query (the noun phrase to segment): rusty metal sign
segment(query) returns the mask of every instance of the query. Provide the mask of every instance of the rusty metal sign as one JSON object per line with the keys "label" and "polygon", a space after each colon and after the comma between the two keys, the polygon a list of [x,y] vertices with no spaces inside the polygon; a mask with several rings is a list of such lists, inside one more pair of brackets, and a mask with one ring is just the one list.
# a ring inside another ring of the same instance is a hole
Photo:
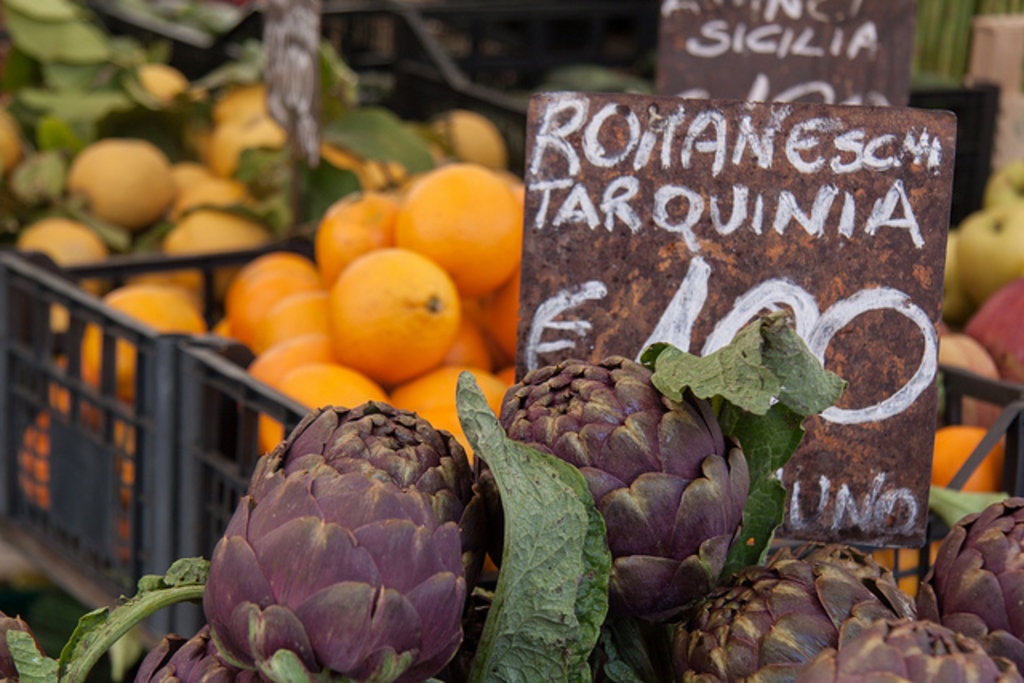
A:
{"label": "rusty metal sign", "polygon": [[321,35],[321,0],[267,0],[264,11],[264,25],[263,40],[265,56],[265,78],[267,85],[267,104],[271,115],[287,131],[292,148],[298,156],[307,160],[312,167],[318,164],[319,156],[320,69],[319,50]]}
{"label": "rusty metal sign", "polygon": [[798,331],[828,367],[850,382],[840,403],[808,421],[808,436],[782,475],[790,497],[784,529],[786,537],[919,546],[925,530],[931,453],[937,413],[937,346],[955,141],[955,116],[949,112],[899,108],[680,99],[675,97],[564,92],[536,94],[529,104],[518,373],[568,358],[637,357],[650,343],[665,342],[703,355],[723,345],[760,311],[788,307],[793,311]]}
{"label": "rusty metal sign", "polygon": [[905,106],[908,101],[916,14],[915,0],[735,0],[662,0],[657,63],[656,90],[658,94],[766,101]]}

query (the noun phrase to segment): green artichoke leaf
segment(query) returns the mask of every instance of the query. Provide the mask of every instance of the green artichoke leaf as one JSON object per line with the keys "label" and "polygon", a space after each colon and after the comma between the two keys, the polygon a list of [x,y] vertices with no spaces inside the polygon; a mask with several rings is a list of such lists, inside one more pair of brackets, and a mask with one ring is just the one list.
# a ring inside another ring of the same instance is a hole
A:
{"label": "green artichoke leaf", "polygon": [[413,131],[396,115],[385,107],[363,106],[346,112],[338,118],[329,122],[322,128],[323,141],[337,145],[362,157],[370,159],[396,161],[402,164],[411,175],[433,168],[434,164],[427,142]]}
{"label": "green artichoke leaf", "polygon": [[743,519],[739,538],[730,548],[723,570],[724,576],[748,565],[763,563],[773,538],[775,530],[784,520],[785,490],[776,474],[789,460],[801,442],[805,433],[802,423],[803,416],[781,403],[777,403],[763,416],[750,413],[731,405],[725,406],[719,420],[723,431],[740,443],[748,462],[750,474],[750,491],[743,512]]}
{"label": "green artichoke leaf", "polygon": [[461,425],[474,452],[491,468],[501,497],[505,518],[503,558],[494,597],[470,671],[470,683],[489,681],[570,681],[583,683],[591,680],[588,658],[598,640],[607,611],[611,556],[607,547],[605,525],[581,474],[570,464],[507,438],[471,374],[462,372],[458,383],[457,402]]}
{"label": "green artichoke leaf", "polygon": [[7,645],[19,675],[18,680],[24,683],[52,683],[57,680],[59,667],[57,660],[48,657],[40,651],[35,640],[32,635],[24,631],[11,629],[7,633]]}
{"label": "green artichoke leaf", "polygon": [[684,390],[689,389],[698,397],[723,401],[758,415],[764,415],[775,402],[781,402],[803,416],[816,414],[837,402],[848,383],[837,375],[825,369],[796,332],[791,314],[784,310],[760,316],[740,330],[729,344],[705,356],[694,355],[667,344],[654,345],[643,353],[641,359],[653,372],[652,381],[662,393],[675,400],[681,400]]}
{"label": "green artichoke leaf", "polygon": [[86,680],[94,665],[114,644],[145,619],[161,609],[180,602],[201,600],[209,570],[209,561],[203,558],[182,558],[174,562],[163,576],[149,575],[140,578],[136,594],[113,608],[102,607],[83,615],[62,650],[58,661],[61,683],[79,683]]}
{"label": "green artichoke leaf", "polygon": [[680,401],[687,388],[699,397],[711,400],[724,433],[739,442],[747,459],[750,472],[750,493],[744,509],[740,536],[730,549],[723,572],[727,574],[745,566],[763,561],[776,529],[784,518],[785,491],[776,474],[789,460],[804,437],[803,420],[836,404],[848,383],[824,367],[796,331],[792,316],[788,311],[778,311],[760,316],[741,330],[728,345],[702,358],[666,344],[652,345],[640,358],[653,371],[652,382],[666,396]]}

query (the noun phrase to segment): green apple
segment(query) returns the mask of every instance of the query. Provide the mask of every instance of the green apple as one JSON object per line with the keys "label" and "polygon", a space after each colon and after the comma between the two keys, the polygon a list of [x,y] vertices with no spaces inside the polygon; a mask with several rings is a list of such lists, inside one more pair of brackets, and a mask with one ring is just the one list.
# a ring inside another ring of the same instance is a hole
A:
{"label": "green apple", "polygon": [[1005,164],[991,173],[986,183],[982,203],[983,208],[1016,201],[1024,199],[1024,159],[1016,159]]}
{"label": "green apple", "polygon": [[1015,202],[1003,203],[979,210],[967,216],[958,226],[959,236],[956,240],[956,266],[959,281],[970,298],[980,306],[996,291],[1009,282],[1024,276],[1024,198]]}
{"label": "green apple", "polygon": [[960,234],[959,230],[950,230],[948,235],[944,271],[944,279],[942,319],[951,326],[959,326],[964,324],[977,308],[962,285],[959,272],[959,263],[957,257],[957,245]]}

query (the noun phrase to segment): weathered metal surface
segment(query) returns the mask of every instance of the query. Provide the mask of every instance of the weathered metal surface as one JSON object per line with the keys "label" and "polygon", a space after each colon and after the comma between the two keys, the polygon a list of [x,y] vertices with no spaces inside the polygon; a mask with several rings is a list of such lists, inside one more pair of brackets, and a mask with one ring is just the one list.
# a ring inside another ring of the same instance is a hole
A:
{"label": "weathered metal surface", "polygon": [[321,0],[267,0],[264,11],[264,24],[265,76],[268,108],[272,116],[288,133],[291,146],[297,155],[315,166],[319,160],[320,66],[319,59],[322,4]]}
{"label": "weathered metal surface", "polygon": [[662,0],[659,33],[656,90],[659,94],[769,101],[905,106],[908,100],[916,12],[914,0],[890,0],[886,1],[842,0]]}
{"label": "weathered metal surface", "polygon": [[697,354],[725,344],[759,310],[782,305],[794,309],[799,333],[850,386],[836,410],[810,420],[807,439],[784,473],[792,504],[784,530],[789,537],[911,544],[922,542],[937,400],[934,380],[955,137],[955,117],[947,112],[875,107],[751,103],[618,94],[548,93],[533,96],[529,109],[518,372],[570,357],[598,359],[613,354],[635,357],[651,342],[666,341]]}

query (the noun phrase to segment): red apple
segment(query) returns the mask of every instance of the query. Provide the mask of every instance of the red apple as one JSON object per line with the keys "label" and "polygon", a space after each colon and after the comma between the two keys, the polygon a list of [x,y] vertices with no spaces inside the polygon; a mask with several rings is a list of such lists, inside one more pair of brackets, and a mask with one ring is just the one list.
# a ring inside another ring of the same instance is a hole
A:
{"label": "red apple", "polygon": [[[982,344],[967,333],[940,329],[938,360],[940,364],[965,370],[989,379],[999,379],[999,373],[995,361]],[[961,424],[980,426],[987,429],[992,425],[1000,413],[1001,407],[978,399],[964,397],[962,404]]]}
{"label": "red apple", "polygon": [[1013,382],[1024,383],[1024,276],[1010,282],[999,289],[987,299],[969,320],[964,331],[982,344],[994,359],[1002,379]]}

